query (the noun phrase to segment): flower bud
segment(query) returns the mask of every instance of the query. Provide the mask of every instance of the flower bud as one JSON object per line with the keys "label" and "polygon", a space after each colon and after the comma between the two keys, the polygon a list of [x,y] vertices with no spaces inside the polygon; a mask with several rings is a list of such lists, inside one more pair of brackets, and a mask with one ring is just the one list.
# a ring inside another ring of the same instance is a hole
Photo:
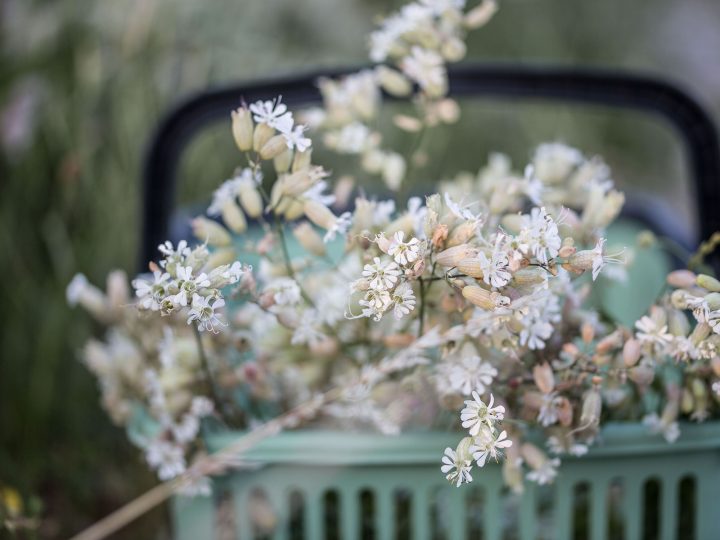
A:
{"label": "flower bud", "polygon": [[474,258],[468,258],[460,261],[456,266],[459,272],[468,276],[478,279],[483,279],[483,271],[482,271],[480,259]]}
{"label": "flower bud", "polygon": [[286,140],[284,135],[280,134],[272,137],[261,147],[260,156],[263,160],[269,160],[279,156],[283,152],[288,149]]}
{"label": "flower bud", "polygon": [[556,411],[557,411],[559,421],[563,427],[568,427],[572,424],[573,418],[573,410],[572,405],[569,400],[565,397],[559,397],[557,401]]}
{"label": "flower bud", "polygon": [[396,191],[399,189],[405,175],[406,169],[406,164],[404,159],[400,154],[394,153],[390,153],[385,156],[382,171],[382,178],[389,189]]}
{"label": "flower bud", "polygon": [[436,111],[439,118],[444,124],[451,124],[455,123],[459,120],[461,113],[460,108],[457,102],[450,98],[444,98],[436,105]]}
{"label": "flower bud", "polygon": [[274,129],[265,123],[257,125],[254,131],[253,138],[253,150],[259,152],[272,137],[275,133]]}
{"label": "flower bud", "polygon": [[695,327],[689,337],[690,341],[696,346],[697,346],[711,334],[712,328],[706,323],[698,323]]}
{"label": "flower bud", "polygon": [[450,268],[457,266],[458,263],[464,259],[475,257],[478,253],[478,249],[467,244],[462,244],[448,248],[439,253],[436,258],[436,262],[442,266]]}
{"label": "flower bud", "polygon": [[351,176],[346,175],[341,177],[336,181],[333,193],[336,199],[335,208],[346,208],[355,185],[355,179]]}
{"label": "flower bud", "polygon": [[394,334],[388,335],[383,338],[383,342],[386,347],[393,348],[405,348],[411,345],[415,340],[415,335],[407,333],[403,333],[401,334]]}
{"label": "flower bud", "polygon": [[530,443],[524,443],[521,447],[521,454],[527,464],[533,469],[538,469],[542,467],[547,460],[547,455],[536,446]]}
{"label": "flower bud", "polygon": [[448,246],[452,246],[467,243],[476,233],[476,224],[472,222],[464,222],[452,230],[447,242]]}
{"label": "flower bud", "polygon": [[377,67],[375,71],[380,85],[385,91],[394,96],[401,97],[409,95],[412,90],[412,85],[408,78],[398,71],[382,65]]}
{"label": "flower bud", "polygon": [[671,334],[675,336],[680,336],[684,337],[688,335],[690,331],[690,323],[684,312],[677,309],[668,309],[668,329]]}
{"label": "flower bud", "polygon": [[417,118],[411,116],[399,114],[393,117],[393,123],[400,129],[407,132],[415,133],[421,130],[423,126],[422,122]]}
{"label": "flower bud", "polygon": [[581,426],[597,426],[599,422],[602,406],[601,394],[597,388],[593,388],[586,393],[582,403],[580,422]]}
{"label": "flower bud", "polygon": [[241,185],[238,191],[238,196],[242,207],[251,218],[257,218],[262,214],[263,208],[263,204],[261,196],[257,188],[251,185]]}
{"label": "flower bud", "polygon": [[715,292],[711,292],[704,297],[710,310],[713,311],[720,309],[720,293]]}
{"label": "flower bud", "polygon": [[312,226],[308,222],[304,222],[294,228],[293,233],[295,237],[303,248],[314,255],[321,257],[326,254],[325,244],[320,236]]}
{"label": "flower bud", "polygon": [[223,265],[229,265],[237,259],[237,252],[231,247],[226,247],[213,250],[208,259],[207,264],[207,268],[216,268]]}
{"label": "flower bud", "polygon": [[273,163],[275,171],[279,174],[287,173],[290,168],[293,158],[293,151],[286,146],[283,152],[282,152],[273,159]]}
{"label": "flower bud", "polygon": [[238,149],[243,152],[251,150],[253,141],[253,123],[250,112],[246,107],[241,107],[236,110],[231,112],[232,126],[232,132]]}
{"label": "flower bud", "polygon": [[629,378],[639,386],[646,386],[652,383],[655,375],[655,371],[652,366],[651,366],[646,363],[641,363],[631,368],[628,373]]}
{"label": "flower bud", "polygon": [[310,148],[302,152],[295,152],[295,153],[292,165],[292,172],[295,172],[309,168],[311,164],[312,148]]}
{"label": "flower bud", "polygon": [[533,378],[536,385],[544,394],[549,394],[553,391],[555,384],[553,372],[552,368],[549,363],[545,362],[545,363],[533,366]]}
{"label": "flower bud", "polygon": [[682,394],[680,404],[680,408],[683,414],[689,414],[693,411],[694,407],[694,399],[692,393],[688,388],[684,388]]}
{"label": "flower bud", "polygon": [[241,209],[234,199],[232,200],[227,200],[223,205],[221,209],[221,213],[223,221],[228,228],[237,234],[243,233],[247,228],[247,222]]}
{"label": "flower bud", "polygon": [[201,216],[196,218],[191,221],[194,236],[200,240],[214,246],[220,247],[232,245],[232,239],[229,233],[223,226],[216,222],[208,219]]}
{"label": "flower bud", "polygon": [[302,217],[304,213],[304,206],[302,201],[298,200],[290,200],[288,205],[284,211],[284,216],[286,221],[294,221]]}
{"label": "flower bud", "polygon": [[699,274],[696,279],[696,284],[701,287],[709,291],[717,293],[720,292],[720,281],[713,277],[705,274]]}
{"label": "flower bud", "polygon": [[528,267],[519,270],[513,274],[512,283],[517,286],[529,286],[543,283],[546,279],[545,272],[543,269],[535,267]]}
{"label": "flower bud", "polygon": [[378,234],[375,238],[375,242],[379,248],[382,252],[387,254],[389,250],[393,243],[383,234]]}
{"label": "flower bud", "polygon": [[489,310],[493,310],[497,307],[509,305],[509,299],[496,292],[491,292],[478,286],[465,286],[462,290],[463,297],[464,297],[473,304],[483,309]]}
{"label": "flower bud", "polygon": [[689,270],[677,270],[669,273],[666,279],[668,284],[673,287],[680,288],[687,288],[691,287],[695,284],[697,276],[693,272]]}
{"label": "flower bud", "polygon": [[308,219],[316,225],[326,230],[331,228],[335,224],[336,216],[323,204],[313,199],[309,199],[304,202],[303,210]]}
{"label": "flower bud", "polygon": [[600,354],[606,354],[613,350],[618,348],[622,343],[623,336],[621,330],[616,330],[603,338],[599,341],[596,347],[596,352]]}
{"label": "flower bud", "polygon": [[711,359],[711,360],[710,364],[712,369],[715,376],[720,377],[720,357],[716,356]]}
{"label": "flower bud", "polygon": [[129,296],[128,281],[126,273],[121,270],[114,270],[108,274],[106,284],[106,292],[107,298],[111,307],[122,307],[128,303]]}
{"label": "flower bud", "polygon": [[497,10],[498,8],[496,0],[484,0],[478,5],[469,11],[468,11],[464,18],[464,23],[467,28],[472,29],[476,29],[486,24],[490,20]]}
{"label": "flower bud", "polygon": [[461,39],[454,37],[449,37],[441,46],[441,55],[449,62],[457,62],[464,58],[467,49],[465,44]]}

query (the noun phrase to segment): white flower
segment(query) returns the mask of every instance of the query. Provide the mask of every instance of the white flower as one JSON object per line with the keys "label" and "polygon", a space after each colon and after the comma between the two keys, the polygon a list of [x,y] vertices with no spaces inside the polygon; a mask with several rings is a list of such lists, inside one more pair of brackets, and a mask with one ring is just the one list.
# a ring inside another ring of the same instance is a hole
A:
{"label": "white flower", "polygon": [[304,136],[305,131],[309,128],[303,125],[296,125],[291,131],[283,132],[286,143],[289,149],[296,149],[300,152],[304,152],[312,146],[312,140]]}
{"label": "white flower", "polygon": [[509,261],[506,253],[497,249],[493,251],[490,259],[482,252],[478,253],[478,257],[483,274],[483,282],[494,287],[503,287],[511,280],[512,276],[507,270]]}
{"label": "white flower", "polygon": [[170,274],[156,270],[153,273],[153,281],[149,281],[145,279],[140,278],[133,280],[131,284],[135,288],[136,296],[140,300],[139,304],[141,308],[156,311],[160,309],[160,303],[167,294],[167,288],[169,284]]}
{"label": "white flower", "polygon": [[280,95],[276,100],[258,101],[248,107],[253,114],[253,119],[260,124],[266,124],[271,127],[276,129],[282,133],[287,133],[292,129],[294,121],[291,113],[287,111],[287,106],[281,102],[282,97]]}
{"label": "white flower", "polygon": [[326,243],[332,241],[339,235],[343,236],[346,234],[352,223],[352,214],[349,212],[345,212],[337,217],[335,221],[327,231],[322,240]]}
{"label": "white flower", "polygon": [[470,221],[480,221],[480,214],[474,214],[466,207],[461,206],[461,204],[453,201],[448,192],[445,192],[444,195],[445,204],[453,215],[460,219]]}
{"label": "white flower", "polygon": [[316,201],[325,206],[330,206],[334,204],[337,198],[332,194],[328,194],[322,193],[330,187],[327,182],[323,180],[319,180],[310,188],[302,193],[302,198]]}
{"label": "white flower", "polygon": [[372,317],[376,322],[380,320],[382,316],[392,303],[392,299],[389,292],[385,290],[370,289],[368,290],[364,299],[359,301],[360,306],[363,308],[361,317]]}
{"label": "white flower", "polygon": [[400,269],[396,263],[391,261],[385,264],[381,261],[379,257],[374,257],[374,263],[365,265],[362,274],[369,282],[370,288],[378,290],[388,290],[393,288],[396,284],[401,273]]}
{"label": "white flower", "polygon": [[224,306],[225,302],[223,298],[205,297],[195,294],[193,294],[192,305],[188,315],[187,323],[190,324],[194,321],[197,321],[199,330],[207,330],[217,334],[217,326],[228,326],[218,316],[215,310]]}
{"label": "white flower", "polygon": [[299,345],[306,344],[312,346],[316,344],[326,337],[318,328],[320,322],[318,312],[312,309],[309,309],[304,312],[301,317],[298,325],[295,329],[291,341],[291,345]]}
{"label": "white flower", "polygon": [[637,339],[642,343],[654,344],[660,346],[665,346],[672,341],[672,336],[668,333],[668,329],[667,325],[660,325],[648,316],[643,316],[640,320],[636,322],[635,327],[639,330],[636,334]]}
{"label": "white flower", "polygon": [[164,255],[164,259],[159,262],[160,267],[166,268],[168,264],[181,263],[191,254],[191,250],[188,246],[186,240],[182,240],[178,243],[177,248],[174,248],[172,243],[169,240],[158,246],[158,250]]}
{"label": "white flower", "polygon": [[504,429],[497,437],[489,436],[487,431],[482,432],[480,436],[475,438],[475,444],[469,448],[479,467],[483,467],[489,457],[497,461],[502,454],[502,449],[512,446],[512,441],[507,438],[507,433]]}
{"label": "white flower", "polygon": [[407,283],[401,283],[393,292],[391,298],[394,305],[393,313],[396,319],[400,319],[414,309],[416,304],[416,300],[411,286]]}
{"label": "white flower", "polygon": [[411,50],[410,55],[405,57],[401,63],[401,67],[404,73],[411,79],[417,82],[422,89],[427,90],[436,95],[444,93],[447,86],[447,76],[442,56],[436,52],[415,46]]}
{"label": "white flower", "polygon": [[420,256],[421,246],[420,241],[416,238],[411,238],[408,242],[404,242],[404,231],[397,231],[393,236],[388,249],[388,254],[393,257],[396,263],[403,266],[411,264],[418,260]]}
{"label": "white flower", "polygon": [[275,304],[280,306],[295,305],[300,302],[301,296],[301,291],[299,285],[294,279],[285,277],[275,278],[269,285],[268,289],[274,292],[273,297]]}
{"label": "white flower", "polygon": [[520,345],[527,345],[529,349],[534,350],[545,349],[545,340],[549,339],[553,332],[553,326],[549,322],[542,320],[534,320],[528,323],[520,332]]}
{"label": "white flower", "polygon": [[145,457],[147,462],[153,469],[157,469],[159,479],[163,481],[169,480],[185,472],[186,468],[186,463],[182,447],[164,440],[159,439],[151,442],[145,449]]}
{"label": "white flower", "polygon": [[458,487],[464,483],[468,483],[472,482],[472,477],[470,473],[472,466],[471,460],[459,458],[455,451],[448,447],[445,450],[442,460],[441,472],[446,475],[447,480]]}
{"label": "white flower", "polygon": [[172,298],[174,304],[185,307],[192,301],[194,294],[202,289],[210,286],[210,281],[205,273],[202,273],[197,276],[193,276],[193,270],[191,266],[185,267],[181,266],[176,269],[177,285],[181,291]]}
{"label": "white flower", "polygon": [[494,398],[492,394],[490,396],[490,402],[486,405],[481,399],[477,391],[472,391],[472,400],[465,400],[465,407],[461,412],[461,417],[462,427],[469,430],[470,436],[477,436],[482,426],[486,426],[493,428],[494,422],[504,419],[505,408],[502,406],[493,407],[494,402]]}
{"label": "white flower", "polygon": [[571,442],[569,443],[565,443],[557,436],[554,435],[547,438],[547,445],[551,453],[557,455],[561,455],[566,453],[578,457],[585,455],[588,451],[588,446],[584,444]]}
{"label": "white flower", "polygon": [[530,215],[522,215],[522,228],[518,240],[521,249],[528,252],[543,264],[547,264],[549,260],[556,257],[561,246],[561,239],[559,235],[557,223],[547,214],[545,207],[537,208],[532,209]]}
{"label": "white flower", "polygon": [[[84,274],[78,273],[73,277],[66,290],[66,299],[69,306],[74,307],[78,303],[81,296],[84,291],[88,286],[89,283],[87,278]],[[133,283],[133,287],[135,284],[136,279]]]}
{"label": "white flower", "polygon": [[558,408],[560,401],[556,392],[550,392],[552,393],[542,395],[542,400],[538,415],[538,421],[545,427],[555,424],[558,420]]}
{"label": "white flower", "polygon": [[482,361],[481,357],[476,355],[472,356],[465,356],[460,363],[454,364],[450,367],[449,380],[452,388],[457,391],[467,395],[474,389],[480,394],[484,394],[486,390],[491,384],[494,378],[497,374],[497,370],[490,364]]}
{"label": "white flower", "polygon": [[206,397],[202,396],[194,396],[191,402],[190,411],[192,415],[199,417],[203,417],[208,416],[212,414],[214,410],[214,406],[212,401]]}
{"label": "white flower", "polygon": [[553,458],[551,459],[547,459],[536,469],[530,472],[525,476],[528,480],[533,481],[540,485],[552,483],[557,475],[557,469],[560,465],[560,458]]}

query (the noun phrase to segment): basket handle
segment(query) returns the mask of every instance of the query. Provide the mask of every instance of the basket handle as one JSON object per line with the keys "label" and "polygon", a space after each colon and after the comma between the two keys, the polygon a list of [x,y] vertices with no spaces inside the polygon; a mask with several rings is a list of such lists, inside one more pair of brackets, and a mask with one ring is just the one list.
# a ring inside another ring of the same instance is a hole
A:
{"label": "basket handle", "polygon": [[[700,227],[700,237],[703,241],[720,229],[720,146],[715,125],[703,107],[685,91],[673,84],[652,76],[610,70],[517,66],[461,65],[449,70],[450,95],[457,97],[482,97],[539,99],[627,108],[659,114],[670,122],[683,140],[694,184]],[[348,68],[235,85],[203,92],[186,100],[173,108],[161,121],[152,138],[146,154],[143,171],[142,231],[140,261],[142,267],[155,256],[157,245],[165,240],[174,199],[175,179],[182,152],[193,136],[210,123],[228,119],[230,109],[239,107],[241,98],[250,102],[281,94],[290,107],[320,102],[322,98],[315,82],[322,76],[334,77],[356,72],[358,68]],[[717,263],[720,258],[716,251],[711,262]]]}

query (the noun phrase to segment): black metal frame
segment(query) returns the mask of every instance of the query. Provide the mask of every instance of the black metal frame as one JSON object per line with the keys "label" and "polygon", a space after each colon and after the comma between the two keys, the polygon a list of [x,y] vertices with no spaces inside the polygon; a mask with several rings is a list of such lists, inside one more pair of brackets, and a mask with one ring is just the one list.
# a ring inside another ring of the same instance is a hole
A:
{"label": "black metal frame", "polygon": [[[656,113],[666,118],[677,130],[684,142],[695,190],[699,217],[701,239],[706,239],[720,227],[720,147],[714,123],[702,106],[687,93],[669,82],[650,76],[595,69],[557,68],[518,66],[463,65],[449,70],[450,95],[457,97],[477,97],[539,99],[627,108]],[[163,119],[151,141],[144,166],[143,223],[140,262],[143,266],[156,255],[157,245],[166,239],[174,197],[175,179],[182,152],[193,136],[210,123],[228,119],[230,110],[238,107],[243,99],[248,102],[280,95],[290,107],[320,102],[321,97],[315,81],[321,76],[339,76],[357,71],[357,68],[304,74],[292,77],[242,84],[204,92],[179,104]]]}

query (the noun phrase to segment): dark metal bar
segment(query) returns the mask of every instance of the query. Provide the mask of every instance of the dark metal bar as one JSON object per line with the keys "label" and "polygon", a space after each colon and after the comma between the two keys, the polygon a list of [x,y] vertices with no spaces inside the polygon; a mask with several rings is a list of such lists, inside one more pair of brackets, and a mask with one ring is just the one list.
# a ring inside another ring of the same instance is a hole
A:
{"label": "dark metal bar", "polygon": [[[450,94],[457,97],[481,97],[507,99],[537,99],[635,109],[661,115],[673,125],[683,140],[694,184],[699,218],[701,239],[705,239],[720,228],[720,170],[720,146],[716,129],[709,115],[695,99],[675,85],[652,76],[595,69],[468,65],[450,69]],[[222,120],[228,121],[230,110],[239,106],[243,98],[247,102],[271,98],[280,94],[290,107],[318,102],[321,98],[315,82],[319,76],[335,76],[355,72],[355,68],[306,74],[297,76],[237,85],[204,92],[179,104],[163,119],[150,143],[144,166],[143,218],[141,266],[154,257],[157,245],[165,239],[174,198],[175,178],[182,153],[192,137],[209,124]]]}

